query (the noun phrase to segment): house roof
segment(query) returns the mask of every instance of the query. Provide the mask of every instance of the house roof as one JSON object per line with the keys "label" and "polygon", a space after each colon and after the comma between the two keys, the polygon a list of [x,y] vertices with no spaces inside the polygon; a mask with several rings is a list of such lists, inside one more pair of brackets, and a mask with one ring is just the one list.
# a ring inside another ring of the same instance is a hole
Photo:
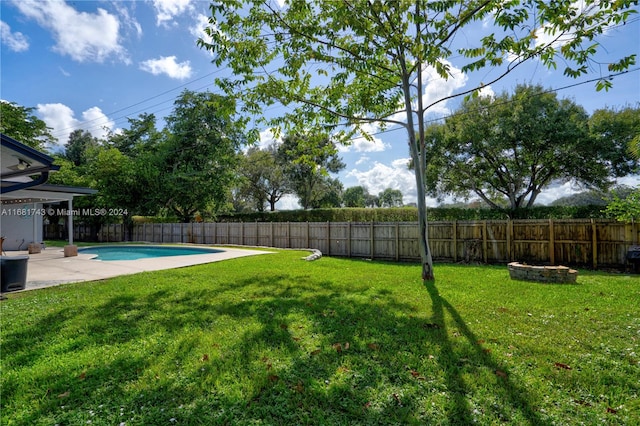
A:
{"label": "house roof", "polygon": [[[59,166],[53,164],[54,160],[53,158],[22,143],[4,134],[0,133],[1,140],[0,153],[0,179],[3,183],[0,189],[0,193],[4,194],[36,186],[45,183],[48,178],[49,172],[58,170]],[[19,179],[28,176],[34,176],[34,179]]]}
{"label": "house roof", "polygon": [[[99,191],[90,188],[60,185],[46,184],[42,184],[29,188],[16,190],[9,193],[2,194],[2,205],[15,204],[48,203],[71,200],[76,196],[82,196],[93,195]],[[1,185],[5,187],[13,185],[14,182],[3,181]]]}
{"label": "house roof", "polygon": [[59,166],[53,164],[54,158],[32,148],[0,132],[1,137],[0,168],[0,192],[2,196],[1,200],[3,204],[62,201],[70,200],[75,196],[90,195],[98,192],[94,189],[70,186],[46,184],[50,172],[59,170]]}

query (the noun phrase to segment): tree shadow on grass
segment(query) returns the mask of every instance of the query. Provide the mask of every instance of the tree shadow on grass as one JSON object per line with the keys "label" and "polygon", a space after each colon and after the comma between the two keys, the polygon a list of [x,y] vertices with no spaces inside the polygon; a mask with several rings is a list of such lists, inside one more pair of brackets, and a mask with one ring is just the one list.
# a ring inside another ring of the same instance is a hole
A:
{"label": "tree shadow on grass", "polygon": [[[23,331],[18,332],[10,329],[5,320],[3,326],[4,336],[0,353],[5,361],[4,366],[28,367],[38,362],[45,349],[50,343],[43,336],[53,336],[60,332],[68,321],[77,316],[82,314],[82,309],[79,307],[66,307],[61,309],[51,312],[36,320],[26,319],[29,325],[23,327]],[[6,363],[10,359],[10,363]]]}
{"label": "tree shadow on grass", "polygon": [[460,361],[468,362],[466,358],[462,359],[456,355],[446,324],[446,313],[451,317],[455,326],[460,332],[474,352],[472,355],[478,362],[480,368],[488,368],[495,376],[493,389],[496,395],[504,405],[496,404],[491,407],[495,413],[495,417],[505,422],[512,421],[510,411],[516,410],[530,425],[538,425],[545,424],[536,410],[532,407],[526,390],[513,381],[509,376],[508,369],[500,365],[481,344],[482,340],[474,334],[455,307],[440,295],[435,284],[426,284],[425,286],[431,298],[433,313],[433,322],[441,328],[439,332],[439,342],[443,355],[440,359],[449,360],[449,365],[443,366],[450,387],[455,408],[448,416],[450,424],[459,424],[463,425],[477,423],[473,416],[474,410],[467,397],[469,390],[460,372]]}
{"label": "tree shadow on grass", "polygon": [[[102,348],[90,364],[41,374],[32,386],[50,390],[44,400],[16,419],[16,424],[32,424],[43,418],[69,422],[83,420],[89,411],[100,413],[91,419],[93,424],[112,424],[117,420],[128,420],[127,424],[156,424],[174,422],[182,424],[248,424],[260,421],[269,424],[471,424],[475,419],[469,399],[470,389],[459,369],[462,360],[447,331],[445,315],[450,315],[456,327],[475,349],[474,359],[485,367],[506,373],[495,377],[495,394],[505,410],[490,406],[478,407],[496,419],[509,420],[513,412],[533,425],[543,423],[529,403],[525,389],[517,386],[499,364],[477,344],[478,339],[450,303],[440,296],[435,287],[426,287],[431,299],[431,312],[424,312],[411,303],[398,300],[394,292],[358,285],[348,288],[329,280],[283,273],[275,276],[254,276],[242,281],[219,284],[210,289],[159,290],[135,299],[114,296],[91,311],[62,311],[47,317],[49,331],[64,334],[67,321],[84,322],[87,331],[73,350],[80,356],[89,348]],[[39,339],[45,345],[56,337],[30,333],[9,339],[9,347],[21,346],[20,357],[28,356],[28,345]],[[127,358],[127,348],[143,345],[149,349],[145,356],[138,352]],[[63,411],[58,396],[69,390]],[[117,417],[124,404],[126,419]],[[78,369],[86,371],[86,376],[80,379]],[[163,335],[157,344],[149,339]],[[416,287],[416,300],[422,296]]]}

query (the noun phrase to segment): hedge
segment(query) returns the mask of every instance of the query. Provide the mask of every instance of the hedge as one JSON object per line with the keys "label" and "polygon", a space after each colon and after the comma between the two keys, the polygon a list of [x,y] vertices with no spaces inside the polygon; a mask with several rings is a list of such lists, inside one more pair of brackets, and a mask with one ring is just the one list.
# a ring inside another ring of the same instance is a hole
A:
{"label": "hedge", "polygon": [[[355,208],[321,209],[266,212],[256,212],[239,214],[221,215],[217,217],[216,221],[221,222],[372,222],[408,222],[417,221],[417,207],[403,207],[401,208]],[[427,217],[430,221],[473,220],[502,220],[507,218],[516,219],[565,219],[606,218],[602,206],[540,206],[528,209],[510,210],[499,210],[483,208],[428,208]]]}

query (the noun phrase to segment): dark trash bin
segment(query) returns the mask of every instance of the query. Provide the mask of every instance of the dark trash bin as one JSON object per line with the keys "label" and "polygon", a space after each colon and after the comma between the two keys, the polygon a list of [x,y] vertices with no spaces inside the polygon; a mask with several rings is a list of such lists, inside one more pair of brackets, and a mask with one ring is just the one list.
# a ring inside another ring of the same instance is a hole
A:
{"label": "dark trash bin", "polygon": [[1,293],[20,290],[24,290],[26,286],[27,270],[27,263],[30,256],[23,255],[19,256],[0,256],[0,269]]}
{"label": "dark trash bin", "polygon": [[632,265],[633,265],[634,272],[640,272],[640,245],[635,245],[637,246],[631,246],[628,251],[627,254],[626,258],[628,263]]}

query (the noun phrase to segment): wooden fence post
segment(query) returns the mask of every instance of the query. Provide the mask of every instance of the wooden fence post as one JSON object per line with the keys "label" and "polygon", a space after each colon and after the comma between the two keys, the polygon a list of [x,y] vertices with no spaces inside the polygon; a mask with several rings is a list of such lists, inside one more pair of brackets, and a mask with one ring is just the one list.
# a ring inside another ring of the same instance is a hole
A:
{"label": "wooden fence post", "polygon": [[512,262],[513,261],[512,250],[513,228],[513,224],[510,218],[507,219],[506,232],[506,244],[507,258],[508,262]]}
{"label": "wooden fence post", "polygon": [[399,261],[399,224],[397,221],[395,224],[395,260],[396,262]]}
{"label": "wooden fence post", "polygon": [[373,261],[374,257],[374,225],[372,220],[370,223],[370,250],[371,258]]}
{"label": "wooden fence post", "polygon": [[633,234],[634,226],[633,219],[630,223],[626,221],[625,225],[624,236],[625,244],[635,244],[633,241]]}
{"label": "wooden fence post", "polygon": [[347,236],[347,253],[348,257],[351,257],[352,254],[351,249],[351,241],[352,237],[351,228],[351,222],[348,222],[348,227],[347,231],[348,235]]}
{"label": "wooden fence post", "polygon": [[592,244],[593,268],[597,270],[597,232],[595,220],[591,217],[592,238]]}
{"label": "wooden fence post", "polygon": [[310,240],[309,236],[310,230],[310,226],[308,221],[305,223],[307,224],[306,229],[306,247],[304,248],[311,248],[310,245],[309,240]]}
{"label": "wooden fence post", "polygon": [[487,222],[488,221],[484,220],[482,229],[483,235],[483,260],[485,264],[488,263],[488,255],[487,250],[488,252],[487,239]]}
{"label": "wooden fence post", "polygon": [[327,234],[327,255],[330,255],[331,237],[330,239],[330,221],[327,221],[327,226],[326,230]]}
{"label": "wooden fence post", "polygon": [[550,263],[551,265],[555,265],[555,245],[554,228],[554,224],[553,219],[550,218],[549,221],[549,255]]}
{"label": "wooden fence post", "polygon": [[452,226],[452,238],[453,250],[452,248],[453,256],[453,260],[455,264],[457,261],[457,221],[453,219]]}

